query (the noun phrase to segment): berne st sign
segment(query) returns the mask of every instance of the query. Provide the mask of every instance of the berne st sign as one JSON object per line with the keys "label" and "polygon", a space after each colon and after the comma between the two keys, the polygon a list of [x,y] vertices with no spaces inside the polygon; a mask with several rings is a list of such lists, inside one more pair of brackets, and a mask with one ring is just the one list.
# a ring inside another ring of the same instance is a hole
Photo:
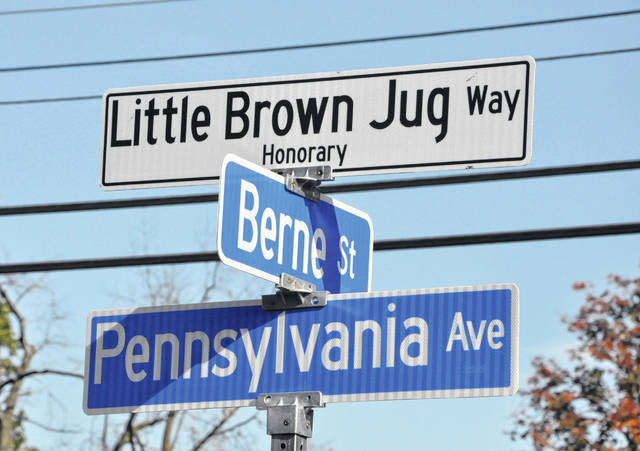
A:
{"label": "berne st sign", "polygon": [[103,95],[103,135],[100,182],[103,189],[121,189],[218,183],[223,159],[230,152],[268,169],[330,165],[335,176],[526,165],[531,159],[531,146],[535,60],[526,56],[485,60],[366,70],[132,88],[112,89]]}

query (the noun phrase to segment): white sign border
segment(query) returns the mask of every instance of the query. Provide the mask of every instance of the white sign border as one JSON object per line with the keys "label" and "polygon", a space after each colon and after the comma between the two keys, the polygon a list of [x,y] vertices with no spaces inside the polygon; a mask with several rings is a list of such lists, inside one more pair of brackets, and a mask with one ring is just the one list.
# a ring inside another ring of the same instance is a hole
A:
{"label": "white sign border", "polygon": [[[419,289],[410,289],[328,295],[327,302],[341,300],[425,294],[436,294],[507,289],[511,291],[511,386],[503,388],[462,389],[422,391],[366,393],[343,395],[327,395],[322,398],[327,402],[348,402],[423,399],[503,396],[512,396],[518,391],[519,385],[519,287],[514,283],[501,283],[497,284]],[[124,315],[140,313],[163,312],[250,306],[260,306],[261,300],[245,300],[194,304],[183,304],[164,306],[114,309],[92,311],[87,318],[84,383],[83,410],[87,415],[152,412],[172,410],[183,410],[255,406],[256,399],[229,401],[159,404],[150,406],[103,408],[91,409],[87,407],[88,397],[91,339],[91,321],[96,317],[115,315]]]}
{"label": "white sign border", "polygon": [[[234,260],[225,255],[222,248],[221,241],[223,219],[225,174],[227,165],[232,162],[249,169],[284,185],[285,185],[285,178],[278,174],[249,161],[232,154],[227,154],[223,161],[221,172],[218,205],[217,246],[217,251],[221,261],[225,264],[231,267],[248,273],[274,283],[280,283],[280,277],[268,273]],[[374,232],[372,221],[368,214],[349,205],[345,204],[338,200],[329,197],[320,193],[320,201],[330,204],[349,213],[359,217],[367,221],[370,231],[368,281],[367,282],[367,291],[371,291]],[[315,284],[312,280],[304,280],[307,282]],[[299,194],[291,193],[293,197]]]}

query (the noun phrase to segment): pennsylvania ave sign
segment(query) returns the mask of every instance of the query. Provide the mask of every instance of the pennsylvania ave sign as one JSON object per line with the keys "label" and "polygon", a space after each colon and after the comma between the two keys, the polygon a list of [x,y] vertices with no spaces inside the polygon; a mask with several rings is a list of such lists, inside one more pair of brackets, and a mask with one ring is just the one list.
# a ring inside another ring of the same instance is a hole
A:
{"label": "pennsylvania ave sign", "polygon": [[512,395],[518,390],[518,288],[512,284],[329,295],[327,305],[321,308],[272,312],[263,311],[259,301],[220,302],[92,312],[88,319],[84,390],[84,411],[89,414],[207,408],[254,405],[258,394],[291,392],[320,391],[327,402]]}
{"label": "pennsylvania ave sign", "polygon": [[535,62],[530,56],[379,69],[108,90],[103,97],[103,133],[100,183],[103,189],[114,189],[218,183],[223,157],[230,152],[268,169],[323,165],[330,165],[335,176],[470,168],[526,165],[531,157]]}
{"label": "pennsylvania ave sign", "polygon": [[222,262],[233,267],[273,282],[278,283],[283,273],[313,284],[317,291],[328,291],[333,293],[370,291],[373,248],[373,226],[367,214],[337,200],[321,195],[318,203],[286,190],[284,177],[228,153],[223,163],[219,200],[217,248]]}

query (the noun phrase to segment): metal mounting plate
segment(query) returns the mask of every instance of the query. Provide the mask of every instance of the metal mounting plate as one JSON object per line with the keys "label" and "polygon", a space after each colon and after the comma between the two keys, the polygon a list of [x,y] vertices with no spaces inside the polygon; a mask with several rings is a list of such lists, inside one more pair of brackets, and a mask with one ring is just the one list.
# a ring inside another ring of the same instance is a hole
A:
{"label": "metal mounting plate", "polygon": [[312,283],[303,280],[291,275],[284,273],[282,273],[280,277],[280,282],[276,286],[276,288],[292,291],[310,293],[316,290],[316,285]]}
{"label": "metal mounting plate", "polygon": [[331,166],[314,166],[307,167],[280,169],[274,171],[285,177],[285,186],[288,191],[292,192],[315,202],[319,202],[321,194],[318,187],[322,181],[334,180],[332,172]]}
{"label": "metal mounting plate", "polygon": [[288,310],[304,308],[312,308],[325,306],[327,302],[327,291],[317,292],[313,292],[308,294],[304,294],[297,292],[290,292],[281,290],[274,294],[262,296],[262,307],[264,311],[271,311]]}
{"label": "metal mounting plate", "polygon": [[262,296],[262,308],[266,311],[289,310],[293,309],[319,307],[326,306],[328,291],[315,291],[317,287],[313,284],[282,272],[280,279],[280,283],[275,286],[278,290],[275,294]]}

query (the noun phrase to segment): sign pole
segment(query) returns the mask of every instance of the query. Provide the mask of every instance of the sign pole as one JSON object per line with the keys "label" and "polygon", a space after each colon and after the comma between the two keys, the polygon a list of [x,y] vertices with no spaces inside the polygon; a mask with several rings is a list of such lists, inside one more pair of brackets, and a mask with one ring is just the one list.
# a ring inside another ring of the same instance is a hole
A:
{"label": "sign pole", "polygon": [[307,439],[312,437],[313,421],[313,407],[325,407],[321,392],[314,392],[285,393],[275,394],[262,394],[257,398],[256,405],[257,410],[267,410],[267,434],[272,436],[271,451],[307,451]]}
{"label": "sign pole", "polygon": [[[259,395],[256,402],[257,410],[267,410],[267,434],[272,436],[271,451],[307,451],[307,439],[312,438],[314,407],[325,408],[321,391],[308,392],[263,394]],[[262,297],[262,309],[268,311],[320,307],[326,306],[327,291],[316,291],[315,285],[282,272],[275,295],[266,295]],[[322,181],[334,180],[330,166],[319,166],[317,167],[295,168],[276,171],[286,179],[285,186],[287,190],[318,203],[320,197],[318,187]]]}

